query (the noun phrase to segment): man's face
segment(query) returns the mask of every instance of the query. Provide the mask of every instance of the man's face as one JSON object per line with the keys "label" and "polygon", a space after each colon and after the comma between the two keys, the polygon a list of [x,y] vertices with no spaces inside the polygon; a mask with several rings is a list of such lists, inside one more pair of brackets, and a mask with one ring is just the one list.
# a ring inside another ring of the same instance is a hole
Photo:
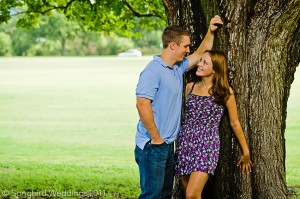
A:
{"label": "man's face", "polygon": [[177,61],[182,61],[186,55],[187,56],[190,52],[190,37],[185,35],[183,35],[182,38],[182,40],[180,44],[178,45],[176,45],[175,49],[176,51]]}

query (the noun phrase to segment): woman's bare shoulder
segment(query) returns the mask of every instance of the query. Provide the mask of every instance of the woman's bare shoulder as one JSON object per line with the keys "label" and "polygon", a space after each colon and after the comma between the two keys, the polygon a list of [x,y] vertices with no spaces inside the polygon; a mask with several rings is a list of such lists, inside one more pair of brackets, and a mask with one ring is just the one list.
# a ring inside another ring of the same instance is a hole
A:
{"label": "woman's bare shoulder", "polygon": [[234,92],[232,88],[233,87],[229,87],[230,94],[234,94]]}
{"label": "woman's bare shoulder", "polygon": [[187,82],[186,88],[191,88],[193,86],[194,82],[189,82],[188,84]]}
{"label": "woman's bare shoulder", "polygon": [[187,82],[186,88],[186,92],[189,92],[191,89],[194,83],[195,82],[189,82],[188,84]]}

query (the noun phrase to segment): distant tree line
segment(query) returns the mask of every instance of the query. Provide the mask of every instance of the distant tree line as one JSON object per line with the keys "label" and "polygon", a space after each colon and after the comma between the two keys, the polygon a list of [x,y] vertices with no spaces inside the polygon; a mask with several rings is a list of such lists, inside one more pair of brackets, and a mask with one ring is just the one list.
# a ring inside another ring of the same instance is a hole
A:
{"label": "distant tree line", "polygon": [[136,48],[142,51],[143,55],[151,55],[159,52],[161,44],[161,35],[163,27],[162,28],[150,31],[137,27],[132,30],[134,36],[130,37],[126,37],[112,33],[108,35],[104,33],[87,30],[84,30],[78,22],[67,22],[62,14],[55,13],[53,16],[44,16],[40,18],[37,27],[25,29],[23,28],[15,28],[18,26],[16,17],[12,19],[7,23],[0,25],[0,56],[83,56],[110,55],[114,55],[131,48]]}

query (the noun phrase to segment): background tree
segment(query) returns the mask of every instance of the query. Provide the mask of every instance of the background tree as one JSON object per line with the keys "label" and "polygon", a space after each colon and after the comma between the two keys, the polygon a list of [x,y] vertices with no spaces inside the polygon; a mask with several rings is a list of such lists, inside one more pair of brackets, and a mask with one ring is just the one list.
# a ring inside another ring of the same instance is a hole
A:
{"label": "background tree", "polygon": [[[71,21],[66,21],[63,14],[54,9],[49,15],[35,16],[39,19],[32,20],[37,22],[32,26],[27,26],[29,22],[23,23],[25,19],[17,11],[22,11],[18,8],[11,8],[11,19],[7,23],[0,26],[0,32],[7,34],[12,38],[12,55],[23,56],[45,56],[50,55],[54,56],[63,55],[71,56],[92,55],[115,55],[130,48],[137,48],[141,50],[144,55],[150,54],[152,55],[160,51],[160,40],[163,26],[160,26],[149,32],[140,26],[136,26],[130,30],[131,32],[131,38],[127,37],[124,37],[124,35],[128,36],[125,30],[122,34],[114,32],[108,35],[100,29],[98,31],[92,30],[88,30],[81,22]],[[141,19],[136,18],[137,20],[142,21]],[[24,28],[15,28],[19,26]]]}
{"label": "background tree", "polygon": [[[43,0],[36,2],[9,0],[0,2],[0,21],[4,22],[10,19],[12,13],[25,13],[24,17],[17,24],[24,27],[37,23],[37,18],[44,14],[49,15],[54,10],[64,13],[67,19],[80,22],[83,28],[107,33],[112,32],[129,36],[135,35],[132,30],[136,25],[145,28],[154,28],[163,25],[167,15],[168,24],[178,24],[188,29],[192,35],[192,49],[199,45],[207,29],[210,18],[216,14],[220,14],[226,25],[218,32],[215,47],[226,52],[229,60],[230,80],[236,94],[240,120],[249,144],[252,159],[254,163],[253,172],[249,175],[242,176],[236,166],[236,162],[241,154],[240,149],[228,126],[228,117],[224,117],[221,129],[221,150],[219,166],[211,187],[210,194],[214,193],[214,198],[253,198],[280,199],[287,198],[287,190],[285,178],[285,143],[284,138],[287,103],[291,84],[294,78],[294,72],[300,60],[300,30],[300,0],[271,0],[267,1],[257,0],[240,1],[220,0],[201,1],[197,0],[165,0],[161,2],[157,0],[151,1],[115,0],[111,1],[103,0],[61,1]],[[181,198],[180,194],[176,193],[173,198]],[[23,6],[21,10],[12,9],[19,6]]]}
{"label": "background tree", "polygon": [[0,32],[0,47],[1,45],[0,52],[0,56],[2,56],[11,55],[11,51],[12,49],[11,44],[11,40],[10,35],[6,34],[7,33]]}
{"label": "background tree", "polygon": [[54,40],[52,41],[58,40],[60,44],[60,53],[62,56],[65,55],[66,48],[66,44],[67,42],[75,39],[78,34],[76,33],[80,32],[80,26],[78,23],[72,22],[67,22],[62,14],[55,12],[53,12],[53,16],[49,17],[43,16],[39,21],[38,31],[36,31],[37,36],[35,37],[40,38],[45,38],[47,42],[47,40]]}
{"label": "background tree", "polygon": [[[31,27],[27,29],[17,28],[15,27],[19,16],[15,17],[6,24],[2,24],[0,27],[0,33],[5,36],[2,37],[2,52],[0,56],[10,55],[15,56],[74,56],[93,55],[115,55],[130,48],[137,48],[141,50],[144,55],[159,53],[162,28],[159,28],[148,33],[147,31],[136,26],[133,31],[137,36],[130,38],[112,33],[106,36],[95,31],[87,30],[81,30],[79,22],[67,22],[64,18],[62,14],[54,12],[52,16],[44,16],[40,17],[37,27]],[[3,52],[9,49],[9,52],[5,53]]]}
{"label": "background tree", "polygon": [[80,29],[79,25],[74,23],[67,23],[63,17],[63,15],[55,13],[53,16],[43,16],[39,19],[39,23],[37,27],[33,27],[25,29],[16,28],[17,20],[20,18],[14,18],[6,24],[3,24],[0,28],[0,32],[10,35],[12,42],[13,55],[23,56],[48,55],[65,55],[65,46],[66,42],[76,38],[74,37],[77,36]]}
{"label": "background tree", "polygon": [[32,43],[35,43],[35,38],[31,30],[24,30],[16,28],[16,21],[17,20],[13,19],[8,23],[6,24],[2,24],[0,27],[0,31],[10,36],[11,42],[12,55],[26,55],[27,49],[28,51],[31,47]]}

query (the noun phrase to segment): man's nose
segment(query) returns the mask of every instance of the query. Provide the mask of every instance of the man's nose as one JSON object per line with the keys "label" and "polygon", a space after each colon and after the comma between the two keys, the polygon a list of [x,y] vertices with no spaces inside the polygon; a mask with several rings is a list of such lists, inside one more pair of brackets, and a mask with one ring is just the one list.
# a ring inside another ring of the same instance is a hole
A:
{"label": "man's nose", "polygon": [[190,47],[187,47],[186,50],[187,53],[190,53]]}

